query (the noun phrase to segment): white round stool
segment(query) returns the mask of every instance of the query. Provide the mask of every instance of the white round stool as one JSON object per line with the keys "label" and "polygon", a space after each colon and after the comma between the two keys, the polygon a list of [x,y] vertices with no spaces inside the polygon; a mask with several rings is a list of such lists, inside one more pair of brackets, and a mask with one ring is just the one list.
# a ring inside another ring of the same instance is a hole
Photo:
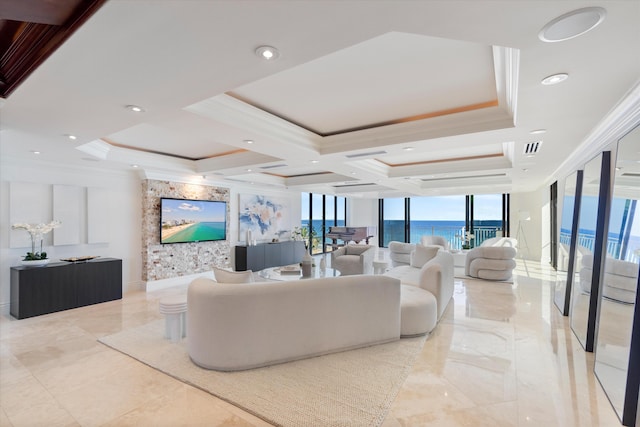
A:
{"label": "white round stool", "polygon": [[186,295],[178,295],[162,298],[159,303],[159,309],[160,313],[165,315],[165,338],[169,339],[173,342],[177,342],[182,338],[186,336],[186,324],[187,296]]}

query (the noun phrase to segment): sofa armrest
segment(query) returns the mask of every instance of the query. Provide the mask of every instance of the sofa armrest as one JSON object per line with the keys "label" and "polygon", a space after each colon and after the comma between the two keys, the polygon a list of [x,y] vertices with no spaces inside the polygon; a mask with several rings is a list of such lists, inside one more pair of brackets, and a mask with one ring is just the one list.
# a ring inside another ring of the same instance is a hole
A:
{"label": "sofa armrest", "polygon": [[346,254],[346,246],[343,246],[336,249],[331,252],[331,259],[332,263],[334,261],[336,257],[341,256]]}
{"label": "sofa armrest", "polygon": [[444,251],[439,251],[435,257],[424,264],[420,271],[419,282],[420,287],[430,292],[436,297],[438,314],[438,319],[440,319],[453,295],[454,287],[454,263],[452,254]]}
{"label": "sofa armrest", "polygon": [[375,247],[372,246],[364,252],[360,254],[360,261],[363,266],[363,274],[373,274],[373,263],[375,256]]}

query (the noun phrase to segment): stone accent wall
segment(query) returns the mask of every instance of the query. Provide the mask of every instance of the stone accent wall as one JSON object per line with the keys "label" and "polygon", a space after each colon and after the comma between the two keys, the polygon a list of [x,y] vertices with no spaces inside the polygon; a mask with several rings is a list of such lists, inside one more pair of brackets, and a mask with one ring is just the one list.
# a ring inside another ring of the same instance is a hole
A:
{"label": "stone accent wall", "polygon": [[[194,274],[209,271],[213,266],[222,267],[230,267],[229,216],[230,193],[227,188],[152,180],[142,180],[142,279],[146,282]],[[160,245],[160,201],[161,197],[184,199],[227,201],[227,240],[223,241]]]}

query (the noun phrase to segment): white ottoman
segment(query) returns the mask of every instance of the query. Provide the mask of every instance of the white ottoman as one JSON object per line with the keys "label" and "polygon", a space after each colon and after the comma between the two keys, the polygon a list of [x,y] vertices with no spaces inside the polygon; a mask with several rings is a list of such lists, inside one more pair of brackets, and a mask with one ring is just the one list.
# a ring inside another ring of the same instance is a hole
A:
{"label": "white ottoman", "polygon": [[165,338],[169,339],[173,342],[177,342],[182,338],[186,336],[186,322],[187,300],[187,294],[183,295],[178,295],[162,298],[159,303],[159,310],[161,314],[165,315]]}
{"label": "white ottoman", "polygon": [[418,287],[409,285],[401,285],[401,337],[407,337],[423,335],[432,331],[435,327],[437,323],[437,301],[434,295],[428,291]]}

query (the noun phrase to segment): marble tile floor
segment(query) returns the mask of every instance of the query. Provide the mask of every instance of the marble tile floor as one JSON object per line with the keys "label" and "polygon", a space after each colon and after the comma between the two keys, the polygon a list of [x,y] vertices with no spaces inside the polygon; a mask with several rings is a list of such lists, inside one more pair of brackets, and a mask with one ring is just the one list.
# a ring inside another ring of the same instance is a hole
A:
{"label": "marble tile floor", "polygon": [[[420,356],[394,402],[382,426],[621,426],[593,373],[593,356],[584,352],[569,328],[568,319],[561,316],[552,303],[551,273],[548,268],[535,262],[519,260],[514,284],[456,279],[454,299],[437,328],[427,341]],[[97,342],[96,338],[159,319],[158,301],[162,296],[185,291],[183,287],[148,293],[131,291],[121,300],[17,321],[4,312],[0,318],[0,426],[263,426],[267,423],[219,399],[161,373]]]}

